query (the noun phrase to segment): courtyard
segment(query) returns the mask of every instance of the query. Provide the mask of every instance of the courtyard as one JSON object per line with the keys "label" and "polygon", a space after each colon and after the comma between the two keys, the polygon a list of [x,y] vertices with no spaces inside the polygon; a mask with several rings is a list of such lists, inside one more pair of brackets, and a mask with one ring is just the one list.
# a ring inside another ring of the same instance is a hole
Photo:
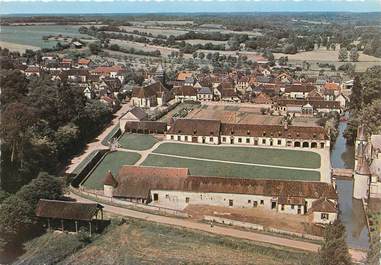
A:
{"label": "courtyard", "polygon": [[122,148],[133,150],[140,150],[138,151],[150,149],[152,147],[158,142],[158,140],[152,136],[147,134],[123,134],[121,138],[119,139],[119,143]]}

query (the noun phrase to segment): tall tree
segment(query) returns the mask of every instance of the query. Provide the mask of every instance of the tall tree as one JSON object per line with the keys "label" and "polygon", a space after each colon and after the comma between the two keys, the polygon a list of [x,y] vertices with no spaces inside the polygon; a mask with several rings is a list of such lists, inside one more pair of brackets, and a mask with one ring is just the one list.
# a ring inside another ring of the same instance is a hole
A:
{"label": "tall tree", "polygon": [[319,252],[319,265],[352,265],[351,257],[349,254],[348,248],[345,239],[345,228],[343,224],[337,219],[333,224],[330,224],[326,227],[324,235],[324,241],[321,248]]}
{"label": "tall tree", "polygon": [[2,124],[1,129],[1,136],[4,141],[11,146],[11,162],[13,162],[16,158],[20,158],[19,155],[22,151],[23,144],[26,139],[26,134],[29,127],[35,123],[36,119],[35,110],[23,103],[19,103],[15,102],[8,105],[5,110],[1,115]]}
{"label": "tall tree", "polygon": [[347,61],[348,57],[348,52],[346,48],[342,48],[339,50],[338,59],[341,62]]}
{"label": "tall tree", "polygon": [[355,62],[357,62],[359,59],[359,54],[357,48],[352,48],[349,54],[350,61]]}
{"label": "tall tree", "polygon": [[358,110],[360,109],[363,102],[363,90],[361,82],[360,77],[357,75],[354,79],[353,83],[352,92],[350,96],[350,109],[353,110]]}

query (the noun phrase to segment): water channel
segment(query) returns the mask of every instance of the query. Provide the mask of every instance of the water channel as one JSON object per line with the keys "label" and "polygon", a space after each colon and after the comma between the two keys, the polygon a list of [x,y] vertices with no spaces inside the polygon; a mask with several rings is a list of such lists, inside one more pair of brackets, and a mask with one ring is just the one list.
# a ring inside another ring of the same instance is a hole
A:
{"label": "water channel", "polygon": [[[352,180],[344,179],[338,179],[336,180],[339,199],[340,212],[341,219],[346,228],[347,236],[347,243],[349,247],[364,249],[368,248],[368,232],[366,224],[366,220],[364,214],[361,201],[352,198],[353,182]],[[354,147],[346,144],[346,140],[343,136],[343,133],[347,125],[347,121],[341,121],[339,125],[339,134],[331,152],[331,163],[333,168],[344,168],[353,169],[354,165]]]}

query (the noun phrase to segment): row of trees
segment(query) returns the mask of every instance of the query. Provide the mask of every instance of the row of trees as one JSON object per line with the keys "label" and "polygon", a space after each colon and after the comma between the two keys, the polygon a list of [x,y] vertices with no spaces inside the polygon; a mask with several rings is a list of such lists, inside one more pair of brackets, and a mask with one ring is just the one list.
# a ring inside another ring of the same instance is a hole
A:
{"label": "row of trees", "polygon": [[357,62],[359,59],[359,53],[357,48],[353,48],[348,52],[347,48],[342,48],[339,50],[338,59],[340,62],[344,62],[348,60],[349,57],[349,61],[353,62]]}
{"label": "row of trees", "polygon": [[83,145],[111,120],[112,110],[100,101],[96,100],[89,100],[85,97],[81,88],[69,84],[52,81],[49,76],[42,76],[36,79],[28,80],[18,70],[1,70],[0,75],[0,84],[2,91],[0,96],[2,125],[0,130],[1,142],[1,187],[7,191],[14,192],[32,179],[42,170],[54,174],[68,158],[82,149]]}
{"label": "row of trees", "polygon": [[350,143],[354,143],[356,137],[357,127],[361,124],[365,125],[367,133],[380,133],[381,131],[381,66],[374,66],[367,69],[362,75],[358,75],[354,78],[354,82],[350,99],[350,103],[349,107],[350,111],[350,117],[347,128],[344,135]]}

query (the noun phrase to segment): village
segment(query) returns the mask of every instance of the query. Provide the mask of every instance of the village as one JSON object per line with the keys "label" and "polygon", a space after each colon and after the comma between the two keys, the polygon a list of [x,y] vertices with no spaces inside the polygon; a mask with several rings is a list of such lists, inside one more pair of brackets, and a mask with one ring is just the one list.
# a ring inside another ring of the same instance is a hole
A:
{"label": "village", "polygon": [[[196,50],[189,59],[168,55],[157,56],[136,54],[112,59],[120,50],[110,48],[106,38],[100,46],[109,54],[87,52],[93,39],[86,43],[73,37],[65,37],[66,45],[62,52],[27,50],[23,55],[0,47],[0,59],[10,65],[8,75],[25,78],[25,96],[38,101],[35,107],[41,118],[36,124],[29,124],[28,120],[36,121],[32,115],[24,119],[14,116],[29,126],[23,133],[29,135],[33,152],[49,153],[48,145],[57,147],[57,170],[64,187],[60,196],[35,197],[33,214],[42,229],[53,233],[75,235],[88,244],[115,228],[115,219],[120,227],[126,224],[139,227],[152,223],[249,241],[295,253],[307,261],[306,252],[317,256],[331,226],[340,222],[352,229],[345,239],[349,244],[349,255],[356,264],[364,264],[372,237],[379,225],[375,219],[381,206],[381,136],[369,123],[372,118],[364,119],[367,110],[358,102],[358,109],[354,109],[354,94],[360,82],[353,71],[310,69],[307,63],[284,63],[285,57],[271,58],[265,53],[253,52],[241,43],[235,52],[227,48],[220,54],[216,52],[205,59],[204,53]],[[113,26],[102,26],[80,27],[89,37],[101,39],[97,34],[127,34],[123,27],[112,33]],[[10,143],[8,152],[11,164],[19,160],[23,171],[23,156],[17,157],[17,152],[24,152],[17,142],[22,138],[11,141],[6,138]],[[345,136],[348,125],[353,131],[353,149],[346,147],[351,137]],[[136,31],[135,35],[149,36],[147,40],[166,39]],[[46,98],[38,94],[39,85],[51,93]],[[14,98],[25,104],[23,97],[15,96],[7,90],[4,95],[11,95],[11,106]],[[65,107],[44,109],[44,101]],[[50,113],[65,116],[66,120],[54,119],[45,113]],[[22,112],[28,112],[27,108],[16,107]],[[250,52],[250,60],[241,52]],[[359,116],[355,119],[350,116],[356,111]],[[80,112],[76,104],[83,106],[84,111]],[[58,40],[52,34],[47,40]],[[205,24],[209,31],[214,24]]]}

